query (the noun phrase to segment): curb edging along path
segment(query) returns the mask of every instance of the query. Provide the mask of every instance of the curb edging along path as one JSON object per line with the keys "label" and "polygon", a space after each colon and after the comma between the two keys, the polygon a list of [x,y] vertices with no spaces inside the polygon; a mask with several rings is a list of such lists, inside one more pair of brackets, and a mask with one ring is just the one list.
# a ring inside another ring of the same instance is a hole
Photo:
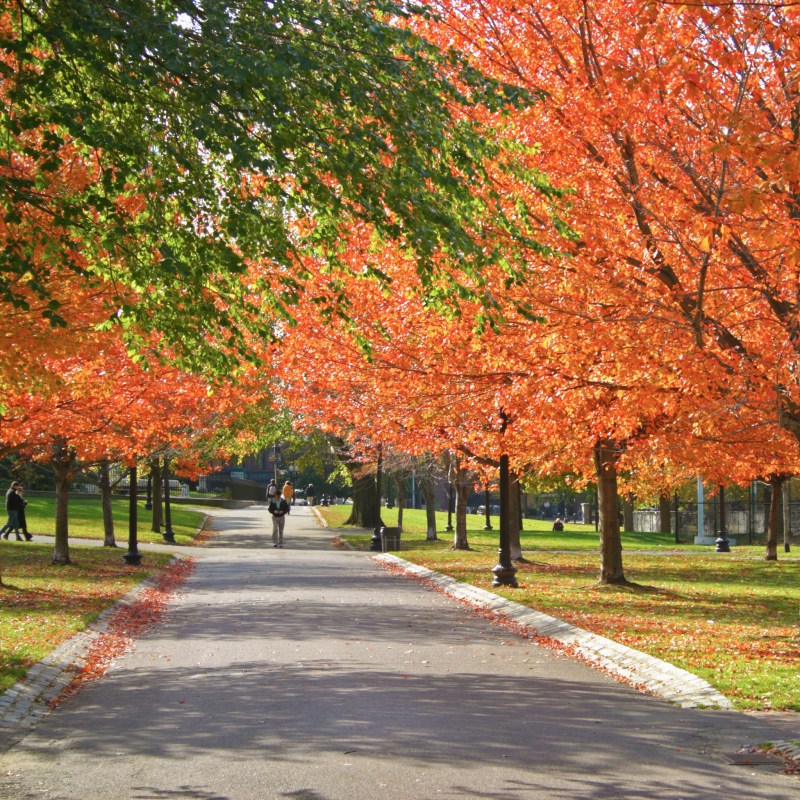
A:
{"label": "curb edging along path", "polygon": [[654,657],[489,592],[412,563],[390,553],[373,556],[377,562],[396,567],[415,577],[430,583],[447,595],[476,607],[488,610],[503,616],[535,638],[555,641],[591,664],[666,701],[685,708],[702,707],[730,710],[734,707],[728,699],[700,677]]}
{"label": "curb edging along path", "polygon": [[[132,606],[146,593],[156,586],[158,573],[146,578],[121,598],[99,614],[97,618],[84,629],[62,643],[27,671],[23,678],[0,695],[0,752],[5,751],[29,732],[41,718],[50,712],[62,693],[73,681],[85,665],[95,643],[107,632],[114,617],[122,610]],[[175,563],[180,557],[175,556],[171,563]]]}

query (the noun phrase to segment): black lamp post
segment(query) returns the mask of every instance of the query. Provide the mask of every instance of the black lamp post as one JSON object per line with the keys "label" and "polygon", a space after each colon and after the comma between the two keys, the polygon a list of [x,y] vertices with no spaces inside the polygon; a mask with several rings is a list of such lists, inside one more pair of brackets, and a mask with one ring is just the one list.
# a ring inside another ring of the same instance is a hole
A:
{"label": "black lamp post", "polygon": [[447,524],[445,530],[447,532],[452,532],[454,529],[452,523],[452,519],[454,500],[454,492],[453,483],[450,481],[448,489],[448,517]]}
{"label": "black lamp post", "polygon": [[678,493],[675,491],[674,496],[675,529],[674,531],[675,541],[676,544],[680,544],[679,519],[679,500]]}
{"label": "black lamp post", "polygon": [[488,482],[485,489],[485,524],[483,529],[486,531],[489,531],[493,529],[491,524],[490,517],[490,492]]}
{"label": "black lamp post", "polygon": [[163,471],[164,488],[163,492],[164,496],[164,514],[165,524],[164,531],[162,535],[165,542],[172,543],[176,542],[171,524],[170,480],[169,459],[165,455]]}
{"label": "black lamp post", "polygon": [[375,514],[376,524],[371,541],[370,550],[377,552],[382,552],[381,527],[382,527],[381,516],[381,496],[382,474],[382,449],[379,445],[376,469],[376,485]]}
{"label": "black lamp post", "polygon": [[152,470],[148,475],[147,480],[146,491],[146,495],[145,510],[152,510],[153,506],[152,501]]}
{"label": "black lamp post", "polygon": [[725,487],[720,484],[719,491],[719,503],[718,526],[718,537],[715,541],[715,552],[722,553],[726,553],[730,552],[730,544],[727,538],[726,531],[725,498]]}
{"label": "black lamp post", "polygon": [[510,494],[509,460],[507,455],[501,455],[500,460],[500,535],[499,564],[492,570],[494,577],[492,585],[496,587],[502,586],[519,587],[515,576],[517,569],[512,565],[510,550],[511,533],[510,528],[510,510],[509,506]]}
{"label": "black lamp post", "polygon": [[129,526],[128,551],[124,554],[123,558],[126,563],[130,565],[139,565],[141,562],[141,556],[138,550],[138,522],[137,507],[138,479],[136,466],[135,465],[130,468],[129,475]]}
{"label": "black lamp post", "polygon": [[785,493],[784,506],[785,510],[783,531],[784,537],[784,552],[788,554],[791,550],[789,539],[791,535],[791,476],[785,480],[783,487],[783,492]]}

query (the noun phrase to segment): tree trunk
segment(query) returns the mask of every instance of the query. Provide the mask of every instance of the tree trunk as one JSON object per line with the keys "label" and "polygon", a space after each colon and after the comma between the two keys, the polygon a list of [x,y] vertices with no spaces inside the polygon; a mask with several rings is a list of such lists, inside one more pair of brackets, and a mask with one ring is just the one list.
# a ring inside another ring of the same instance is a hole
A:
{"label": "tree trunk", "polygon": [[629,494],[623,500],[623,530],[627,533],[634,532],[634,496]]}
{"label": "tree trunk", "polygon": [[101,496],[101,503],[103,516],[104,536],[104,546],[109,547],[116,547],[115,534],[112,507],[112,489],[110,479],[110,466],[108,460],[103,460],[100,465],[100,476],[99,485]]}
{"label": "tree trunk", "polygon": [[669,495],[659,495],[659,519],[660,523],[659,527],[661,534],[669,534],[672,532],[671,521],[671,504]]}
{"label": "tree trunk", "polygon": [[419,484],[422,495],[424,499],[426,512],[426,527],[427,525],[426,538],[427,541],[433,541],[437,540],[435,498],[435,490],[432,478],[428,476],[420,480]]}
{"label": "tree trunk", "polygon": [[152,509],[151,530],[156,533],[160,533],[164,523],[163,516],[164,512],[163,501],[163,473],[160,459],[157,458],[150,461],[151,479],[151,497]]}
{"label": "tree trunk", "polygon": [[594,458],[597,477],[600,546],[601,556],[599,583],[605,585],[628,585],[624,574],[622,560],[622,549],[619,524],[619,507],[617,491],[617,474],[616,467],[619,457],[619,449],[617,444],[609,440],[599,440],[594,447]]}
{"label": "tree trunk", "polygon": [[383,524],[380,518],[376,518],[376,495],[375,476],[370,474],[359,477],[353,477],[353,503],[350,514],[343,524],[359,527],[373,529],[381,527]]}
{"label": "tree trunk", "polygon": [[521,542],[522,514],[521,516],[521,494],[518,474],[512,471],[510,474],[509,489],[510,497],[508,498],[509,508],[510,542],[510,552],[512,561],[521,562],[525,560],[522,555]]}
{"label": "tree trunk", "polygon": [[778,561],[777,544],[781,533],[783,505],[782,500],[785,475],[770,475],[769,482],[771,489],[768,522],[765,560],[772,561]]}
{"label": "tree trunk", "polygon": [[68,533],[68,514],[69,494],[75,457],[74,453],[64,441],[56,445],[54,449],[55,453],[52,463],[55,479],[56,494],[55,517],[55,537],[53,554],[51,559],[53,564],[70,564]]}
{"label": "tree trunk", "polygon": [[453,544],[453,549],[458,550],[469,550],[467,530],[467,502],[470,492],[470,488],[468,479],[469,475],[468,471],[460,467],[454,470],[454,479],[453,484],[456,492],[455,505],[455,526]]}

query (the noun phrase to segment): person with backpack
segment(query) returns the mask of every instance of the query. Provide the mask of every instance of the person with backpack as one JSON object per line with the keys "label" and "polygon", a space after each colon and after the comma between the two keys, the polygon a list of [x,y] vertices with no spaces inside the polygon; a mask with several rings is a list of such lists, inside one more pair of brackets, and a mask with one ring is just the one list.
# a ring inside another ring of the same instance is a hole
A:
{"label": "person with backpack", "polygon": [[286,481],[281,491],[283,497],[286,501],[290,508],[294,503],[294,489],[292,483],[288,481]]}

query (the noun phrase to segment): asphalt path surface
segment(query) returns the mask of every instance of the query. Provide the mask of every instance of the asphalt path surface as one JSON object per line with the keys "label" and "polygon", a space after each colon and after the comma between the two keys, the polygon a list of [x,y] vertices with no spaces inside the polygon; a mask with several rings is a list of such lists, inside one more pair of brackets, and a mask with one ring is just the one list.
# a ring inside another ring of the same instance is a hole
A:
{"label": "asphalt path surface", "polygon": [[440,798],[657,800],[744,798],[779,800],[800,798],[800,782],[773,763],[764,766],[731,764],[740,747],[776,739],[776,731],[762,720],[738,713],[676,708],[619,683],[581,663],[543,649],[415,581],[385,572],[365,553],[333,549],[330,532],[317,526],[309,509],[296,507],[287,521],[284,549],[273,549],[267,511],[254,507],[242,510],[213,512],[216,536],[206,547],[191,549],[198,568],[172,602],[163,621],[138,640],[136,649],[117,660],[103,679],[92,684],[43,719],[34,730],[0,758],[0,798],[62,800],[162,799],[233,800],[408,800]]}

